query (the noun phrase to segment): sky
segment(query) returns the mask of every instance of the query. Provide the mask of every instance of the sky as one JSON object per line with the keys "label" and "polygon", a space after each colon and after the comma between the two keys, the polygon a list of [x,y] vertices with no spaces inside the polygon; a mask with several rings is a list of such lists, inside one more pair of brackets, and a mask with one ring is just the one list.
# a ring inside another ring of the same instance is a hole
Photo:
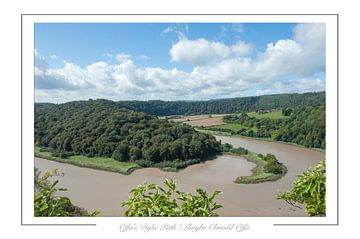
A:
{"label": "sky", "polygon": [[203,100],[283,93],[295,93],[325,91],[325,24],[318,23],[152,23],[35,23],[35,102],[47,102],[58,103],[79,100],[95,99],[126,100]]}

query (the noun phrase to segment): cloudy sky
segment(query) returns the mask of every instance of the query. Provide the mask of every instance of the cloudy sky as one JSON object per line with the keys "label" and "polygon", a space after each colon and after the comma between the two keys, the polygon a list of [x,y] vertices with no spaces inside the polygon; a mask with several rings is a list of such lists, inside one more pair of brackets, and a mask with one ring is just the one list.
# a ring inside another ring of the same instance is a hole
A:
{"label": "cloudy sky", "polygon": [[62,102],[102,98],[114,100],[201,100],[281,93],[325,91],[325,24],[268,23],[260,24],[222,23],[150,24],[122,23],[118,24],[102,23],[86,23],[82,24],[68,23],[37,23],[35,27],[35,94],[37,102]]}

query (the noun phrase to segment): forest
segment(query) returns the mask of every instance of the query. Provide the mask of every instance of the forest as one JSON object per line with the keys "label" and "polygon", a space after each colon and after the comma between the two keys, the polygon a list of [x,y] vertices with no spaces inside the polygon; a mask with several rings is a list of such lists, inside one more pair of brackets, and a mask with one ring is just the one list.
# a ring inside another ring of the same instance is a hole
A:
{"label": "forest", "polygon": [[111,157],[122,162],[135,162],[142,167],[151,166],[183,168],[190,164],[201,162],[220,152],[220,143],[212,136],[198,132],[191,126],[171,122],[140,112],[125,109],[118,103],[107,100],[90,100],[88,101],[80,101],[61,104],[46,104],[39,103],[35,104],[35,113],[34,134],[35,145],[50,149],[54,156],[65,158],[75,154],[84,155],[88,157]]}
{"label": "forest", "polygon": [[[70,102],[62,104],[40,103],[35,103],[34,135],[35,145],[50,150],[53,156],[64,158],[74,155],[83,155],[89,157],[100,157],[113,158],[122,162],[134,162],[143,167],[151,166],[166,167],[179,169],[204,160],[222,151],[219,143],[213,136],[199,132],[189,125],[170,122],[164,119],[159,119],[156,115],[235,113],[224,117],[224,122],[236,124],[242,126],[237,130],[211,126],[211,130],[224,131],[249,137],[270,138],[274,140],[294,143],[314,148],[325,148],[325,92],[318,93],[288,94],[248,97],[205,101],[126,101],[94,100]],[[283,109],[282,113],[288,117],[278,119],[250,117],[246,112],[251,110],[258,112],[268,111],[274,109]]]}
{"label": "forest", "polygon": [[182,115],[211,114],[228,114],[242,112],[289,108],[303,108],[309,106],[318,106],[325,105],[325,92],[317,92],[315,93],[306,93],[300,94],[296,93],[292,94],[281,94],[233,98],[202,101],[163,101],[159,100],[141,101],[120,101],[117,103],[126,108],[131,109],[131,110],[144,112],[152,115],[159,116]]}
{"label": "forest", "polygon": [[289,115],[289,118],[279,119],[261,118],[251,117],[245,112],[238,114],[228,115],[223,117],[224,123],[233,123],[241,125],[240,129],[235,131],[231,129],[216,127],[210,127],[211,130],[228,132],[232,134],[237,134],[250,137],[267,138],[272,138],[277,141],[289,142],[313,148],[320,148],[325,149],[325,106],[319,106],[317,107],[309,106],[304,108],[292,109],[287,108],[282,111],[284,115]]}

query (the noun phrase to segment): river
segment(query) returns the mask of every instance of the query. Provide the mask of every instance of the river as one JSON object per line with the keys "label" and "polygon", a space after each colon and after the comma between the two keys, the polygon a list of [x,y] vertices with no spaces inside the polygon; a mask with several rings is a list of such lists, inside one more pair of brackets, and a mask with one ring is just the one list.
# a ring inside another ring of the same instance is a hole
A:
{"label": "river", "polygon": [[179,190],[194,193],[196,188],[202,188],[210,192],[217,190],[224,192],[215,201],[224,206],[216,211],[221,216],[306,216],[306,211],[292,207],[283,201],[276,199],[277,193],[291,188],[296,175],[306,170],[325,158],[323,153],[295,146],[240,137],[215,136],[224,143],[229,143],[236,147],[240,146],[255,152],[264,154],[269,153],[276,155],[279,161],[287,165],[288,173],[282,178],[275,182],[268,182],[257,184],[234,184],[235,177],[251,175],[251,169],[256,165],[248,162],[241,157],[225,155],[219,156],[213,160],[190,166],[179,172],[165,172],[155,168],[138,169],[129,175],[125,175],[75,166],[38,158],[35,158],[35,166],[42,172],[56,168],[65,173],[65,177],[61,178],[59,185],[68,189],[64,194],[70,198],[74,204],[89,210],[101,210],[100,216],[122,216],[125,209],[120,206],[121,202],[127,200],[129,190],[144,182],[161,184],[167,178],[177,180]]}

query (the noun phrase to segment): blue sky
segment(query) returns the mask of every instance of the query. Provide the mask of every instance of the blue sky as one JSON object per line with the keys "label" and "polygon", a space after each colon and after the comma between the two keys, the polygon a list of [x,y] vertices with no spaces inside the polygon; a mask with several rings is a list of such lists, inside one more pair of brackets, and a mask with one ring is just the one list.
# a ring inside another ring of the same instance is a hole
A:
{"label": "blue sky", "polygon": [[325,89],[325,24],[266,23],[125,23],[37,23],[35,27],[35,86],[36,102],[60,102],[101,98],[116,100],[126,100],[130,99],[143,100],[161,99],[166,100],[201,100],[278,93],[320,91]]}

